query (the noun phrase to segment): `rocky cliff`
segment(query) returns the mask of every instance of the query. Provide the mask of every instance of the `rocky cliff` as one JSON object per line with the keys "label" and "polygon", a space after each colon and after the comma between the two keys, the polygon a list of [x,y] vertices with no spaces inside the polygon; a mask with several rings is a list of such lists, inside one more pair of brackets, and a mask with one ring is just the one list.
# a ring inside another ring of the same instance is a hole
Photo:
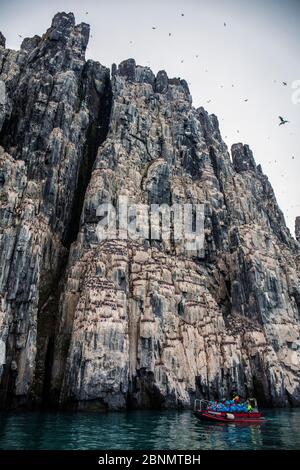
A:
{"label": "rocky cliff", "polygon": [[[131,58],[110,70],[94,61],[84,61],[89,32],[88,24],[76,25],[73,14],[58,13],[44,36],[24,39],[19,52],[6,49],[4,36],[0,34],[0,78],[5,84],[5,99],[0,108],[0,182],[1,186],[0,291],[1,299],[0,322],[0,401],[2,407],[62,406],[78,409],[119,409],[127,407],[187,407],[195,397],[221,397],[234,388],[243,396],[254,395],[263,403],[276,406],[300,405],[300,265],[299,220],[296,226],[296,240],[290,235],[268,179],[256,163],[249,147],[240,143],[233,145],[230,154],[220,134],[217,117],[194,107],[187,83],[179,78],[170,79],[163,70],[155,76],[149,68],[137,65]],[[100,218],[97,209],[103,203],[117,204],[121,195],[136,204],[205,204],[204,252],[183,252],[181,243],[172,236],[163,240],[122,238],[98,239],[97,228]]]}

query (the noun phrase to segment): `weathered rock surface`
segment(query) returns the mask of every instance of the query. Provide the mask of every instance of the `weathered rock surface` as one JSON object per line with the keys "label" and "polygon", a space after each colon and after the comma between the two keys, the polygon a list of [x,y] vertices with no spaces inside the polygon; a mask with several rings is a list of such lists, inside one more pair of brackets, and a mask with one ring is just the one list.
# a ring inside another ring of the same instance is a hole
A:
{"label": "weathered rock surface", "polygon": [[76,25],[73,14],[59,14],[54,17],[52,25],[42,38],[24,39],[20,52],[0,48],[1,78],[6,84],[5,114],[0,135],[1,186],[1,316],[1,327],[2,348],[6,349],[1,388],[2,401],[13,400],[15,396],[22,401],[42,394],[48,345],[52,345],[58,298],[58,284],[66,259],[68,248],[73,239],[80,214],[80,200],[83,196],[97,148],[106,136],[110,106],[110,89],[109,70],[97,63],[85,62],[84,54],[89,34],[89,26],[85,24]]}
{"label": "weathered rock surface", "polygon": [[[300,404],[300,269],[299,222],[295,240],[290,235],[270,184],[248,146],[237,142],[229,152],[220,134],[217,117],[193,106],[187,83],[180,79],[169,79],[164,70],[155,75],[149,68],[138,66],[132,58],[112,67],[112,77],[106,68],[84,58],[89,32],[88,24],[75,25],[74,15],[62,13],[55,16],[51,26],[44,36],[24,40],[19,52],[4,49],[5,41],[0,37],[0,79],[6,83],[6,102],[0,137],[1,230],[0,249],[1,262],[0,361],[2,407],[44,403],[86,409],[118,409],[128,407],[187,407],[195,397],[220,397],[234,388],[242,395],[254,394],[264,403],[274,405]],[[103,203],[116,203],[119,196],[128,197],[133,204],[205,204],[205,252],[185,253],[181,241],[173,238],[161,241],[114,239],[100,241],[97,236],[98,206]]]}
{"label": "weathered rock surface", "polygon": [[295,223],[295,235],[296,239],[300,242],[300,217],[297,217]]}

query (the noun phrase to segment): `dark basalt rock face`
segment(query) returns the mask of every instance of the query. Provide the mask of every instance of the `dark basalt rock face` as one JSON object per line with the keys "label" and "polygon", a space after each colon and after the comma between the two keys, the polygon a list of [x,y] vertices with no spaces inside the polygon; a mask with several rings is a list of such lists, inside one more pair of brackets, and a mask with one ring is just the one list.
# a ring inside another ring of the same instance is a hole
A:
{"label": "dark basalt rock face", "polygon": [[45,360],[51,355],[59,294],[59,282],[66,263],[69,245],[76,238],[83,198],[98,147],[106,136],[109,120],[111,93],[109,70],[97,63],[86,62],[84,56],[89,34],[89,25],[75,25],[74,15],[62,13],[55,16],[52,25],[42,38],[24,39],[20,52],[0,48],[1,78],[6,84],[5,114],[0,135],[0,145],[1,173],[3,185],[1,189],[1,291],[4,315],[2,327],[2,346],[6,350],[5,365],[2,365],[1,403],[35,400],[35,394],[41,399],[45,375]]}
{"label": "dark basalt rock face", "polygon": [[300,242],[300,217],[297,217],[295,223],[295,235],[296,239]]}
{"label": "dark basalt rock face", "polygon": [[234,170],[239,173],[243,171],[247,171],[251,170],[255,171],[257,170],[256,165],[253,154],[248,145],[244,145],[240,143],[232,145],[231,151]]}
{"label": "dark basalt rock face", "polygon": [[[0,78],[5,84],[5,103],[0,106],[0,256],[1,260],[0,283],[0,399],[2,407],[59,406],[80,409],[118,409],[128,407],[188,407],[195,397],[221,397],[234,388],[242,395],[255,394],[262,403],[279,406],[300,405],[300,349],[299,220],[296,221],[296,241],[290,235],[270,184],[248,146],[240,143],[233,145],[230,155],[221,136],[217,118],[201,108],[194,109],[187,83],[180,78],[170,79],[164,70],[157,74],[129,59],[109,70],[96,62],[84,60],[90,30],[87,24],[76,25],[73,14],[58,13],[44,36],[23,39],[20,51],[5,50],[5,38],[0,34]],[[115,202],[122,195],[139,204],[205,204],[205,249],[203,255],[183,253],[181,242],[172,239],[155,242],[118,239],[99,240],[97,236],[98,206],[105,202]]]}
{"label": "dark basalt rock face", "polygon": [[5,48],[6,43],[6,39],[2,33],[0,31],[0,46],[4,48]]}

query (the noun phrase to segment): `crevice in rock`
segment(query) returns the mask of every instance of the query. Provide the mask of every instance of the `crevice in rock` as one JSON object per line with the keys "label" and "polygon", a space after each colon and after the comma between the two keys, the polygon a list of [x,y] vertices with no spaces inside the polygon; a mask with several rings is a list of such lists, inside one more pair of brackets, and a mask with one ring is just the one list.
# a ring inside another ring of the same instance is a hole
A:
{"label": "crevice in rock", "polygon": [[106,91],[102,99],[99,100],[99,105],[97,119],[90,122],[86,138],[86,144],[83,152],[83,156],[79,170],[76,190],[71,213],[71,218],[63,239],[63,244],[68,248],[76,240],[80,225],[80,221],[86,190],[90,180],[94,163],[96,158],[98,149],[106,139],[108,133],[112,101],[112,92],[110,79],[107,77],[106,84]]}
{"label": "crevice in rock", "polygon": [[[58,402],[59,394],[54,396],[51,386],[53,362],[55,351],[55,337],[59,320],[60,298],[63,288],[63,281],[68,263],[69,251],[71,244],[76,240],[80,227],[80,220],[85,197],[86,190],[90,180],[94,163],[97,155],[98,149],[106,139],[108,132],[110,119],[112,100],[111,82],[107,75],[104,92],[100,97],[98,94],[97,113],[90,117],[90,123],[88,128],[76,185],[69,222],[67,223],[65,232],[61,240],[65,253],[61,258],[61,262],[50,288],[42,296],[38,313],[37,328],[37,347],[35,381],[33,389],[34,399],[37,404],[45,408],[54,407],[58,406]],[[63,356],[61,360],[65,366],[69,347],[70,338],[68,338],[68,344],[63,349]]]}
{"label": "crevice in rock", "polygon": [[[15,113],[8,119],[7,117],[4,121],[0,133],[0,144],[7,153],[10,153],[10,147],[15,144],[14,143],[13,136],[17,135],[17,131],[19,120],[19,114]],[[17,109],[19,109],[18,106]]]}
{"label": "crevice in rock", "polygon": [[209,155],[213,170],[216,177],[219,183],[220,189],[221,192],[224,193],[223,189],[223,185],[221,180],[220,179],[220,170],[217,162],[217,158],[214,150],[212,146],[210,146],[209,149]]}
{"label": "crevice in rock", "polygon": [[43,387],[42,394],[42,403],[45,407],[50,401],[50,397],[51,375],[52,365],[54,353],[54,336],[52,336],[48,338],[48,340],[46,353],[45,360],[45,370]]}
{"label": "crevice in rock", "polygon": [[54,351],[54,337],[57,318],[57,313],[59,309],[59,301],[62,288],[62,280],[64,276],[69,252],[65,250],[61,257],[60,264],[57,268],[56,274],[49,283],[45,282],[45,290],[40,292],[37,320],[37,348],[35,374],[33,390],[33,400],[36,405],[45,407],[49,406],[51,372],[52,368],[52,362]]}

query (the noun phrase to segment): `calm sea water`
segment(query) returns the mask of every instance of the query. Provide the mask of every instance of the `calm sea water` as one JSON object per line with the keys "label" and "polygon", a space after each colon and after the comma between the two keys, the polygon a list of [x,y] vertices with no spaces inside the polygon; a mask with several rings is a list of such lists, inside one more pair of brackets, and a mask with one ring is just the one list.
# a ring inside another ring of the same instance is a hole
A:
{"label": "calm sea water", "polygon": [[189,411],[178,412],[174,411],[136,411],[120,413],[97,414],[93,413],[34,413],[28,412],[24,413],[0,412],[0,449],[99,449],[155,450],[172,449],[184,450],[227,449],[300,449],[300,408],[292,410],[269,410],[263,411],[267,421],[261,425],[214,424],[201,422]]}

